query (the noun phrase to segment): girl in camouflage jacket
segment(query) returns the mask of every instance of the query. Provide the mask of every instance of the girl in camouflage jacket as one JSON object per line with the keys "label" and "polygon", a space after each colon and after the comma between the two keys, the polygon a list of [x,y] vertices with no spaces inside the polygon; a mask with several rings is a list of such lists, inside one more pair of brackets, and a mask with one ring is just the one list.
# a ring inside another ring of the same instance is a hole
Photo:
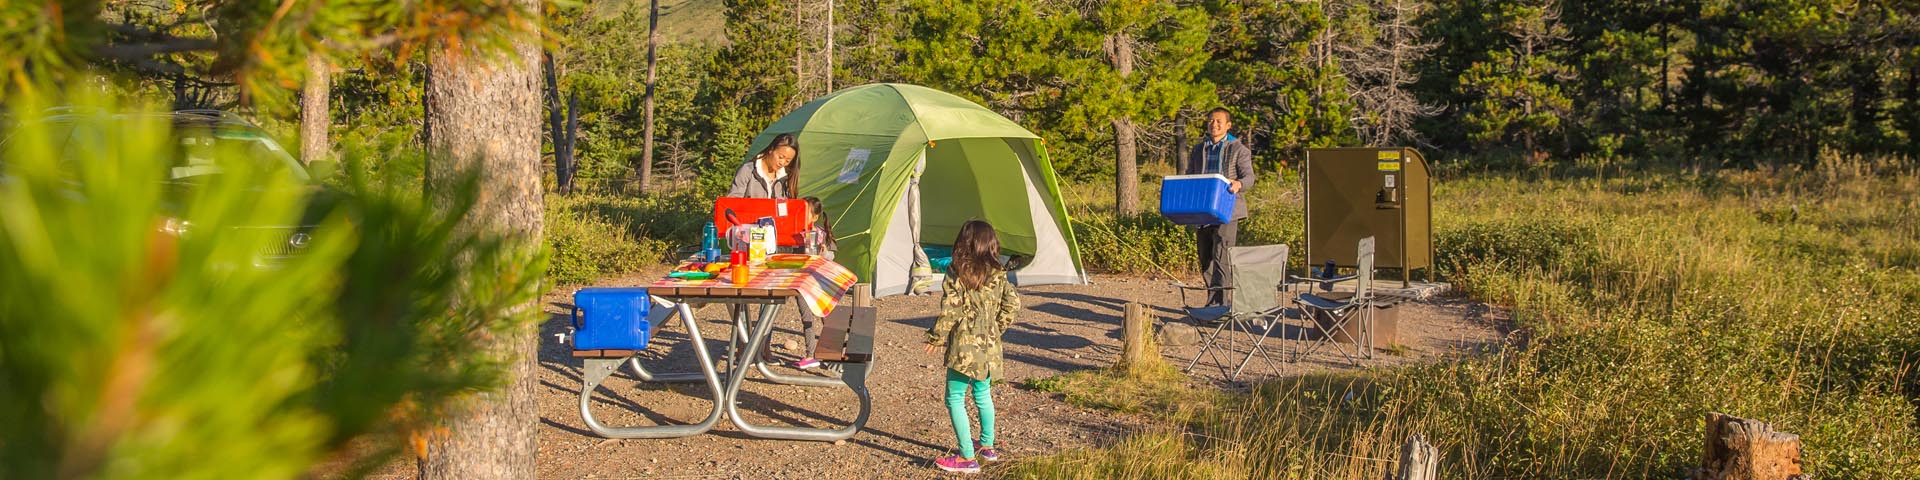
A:
{"label": "girl in camouflage jacket", "polygon": [[[932,353],[944,347],[947,385],[947,405],[957,439],[959,455],[936,459],[935,465],[946,471],[971,473],[980,471],[980,460],[999,460],[994,446],[994,415],[989,382],[1000,376],[1002,360],[1001,336],[1011,325],[1020,306],[1018,294],[1006,277],[1006,271],[998,261],[999,247],[993,228],[987,222],[975,220],[963,225],[954,243],[953,258],[943,285],[942,314],[927,334],[926,353]],[[980,435],[978,442],[971,442],[965,399],[970,388],[979,413]]]}

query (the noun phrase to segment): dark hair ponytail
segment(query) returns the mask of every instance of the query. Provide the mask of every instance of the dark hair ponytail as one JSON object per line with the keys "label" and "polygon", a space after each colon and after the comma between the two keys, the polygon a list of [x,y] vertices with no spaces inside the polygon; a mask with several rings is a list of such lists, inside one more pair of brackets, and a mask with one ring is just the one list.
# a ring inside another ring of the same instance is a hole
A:
{"label": "dark hair ponytail", "polygon": [[821,221],[816,226],[823,234],[825,247],[829,250],[837,250],[837,242],[832,233],[831,226],[831,219],[825,210],[821,201],[818,197],[809,196],[804,199],[810,211],[818,214]]}

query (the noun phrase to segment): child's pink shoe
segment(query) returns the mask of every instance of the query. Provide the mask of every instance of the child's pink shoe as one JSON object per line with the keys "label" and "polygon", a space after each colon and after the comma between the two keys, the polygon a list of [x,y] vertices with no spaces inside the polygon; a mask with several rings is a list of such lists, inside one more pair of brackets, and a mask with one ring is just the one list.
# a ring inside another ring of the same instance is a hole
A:
{"label": "child's pink shoe", "polygon": [[934,463],[941,469],[948,472],[965,473],[978,473],[980,470],[980,463],[973,460],[965,459],[956,455],[936,459]]}
{"label": "child's pink shoe", "polygon": [[977,440],[974,444],[977,458],[983,462],[999,461],[999,456],[996,449],[990,446],[982,446]]}
{"label": "child's pink shoe", "polygon": [[797,369],[805,370],[817,368],[821,366],[821,362],[815,358],[809,357],[795,362],[793,366]]}

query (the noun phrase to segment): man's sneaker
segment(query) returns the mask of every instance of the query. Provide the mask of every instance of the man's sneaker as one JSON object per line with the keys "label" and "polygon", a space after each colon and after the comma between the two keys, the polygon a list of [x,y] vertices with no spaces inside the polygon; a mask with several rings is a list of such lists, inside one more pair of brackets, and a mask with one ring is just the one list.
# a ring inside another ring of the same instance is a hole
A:
{"label": "man's sneaker", "polygon": [[984,462],[998,461],[999,457],[997,450],[990,446],[982,446],[977,440],[974,444],[977,458]]}
{"label": "man's sneaker", "polygon": [[807,357],[795,362],[792,366],[797,369],[805,370],[817,368],[821,366],[821,361],[811,357]]}
{"label": "man's sneaker", "polygon": [[936,467],[948,472],[967,473],[978,473],[980,470],[980,463],[973,460],[965,459],[956,455],[954,456],[943,457],[935,460]]}

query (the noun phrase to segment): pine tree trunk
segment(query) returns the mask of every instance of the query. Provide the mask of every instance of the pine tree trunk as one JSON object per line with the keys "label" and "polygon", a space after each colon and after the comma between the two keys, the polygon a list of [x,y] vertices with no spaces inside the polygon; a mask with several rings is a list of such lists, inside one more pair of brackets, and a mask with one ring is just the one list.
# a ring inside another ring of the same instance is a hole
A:
{"label": "pine tree trunk", "polygon": [[[1112,121],[1115,129],[1116,147],[1116,211],[1120,216],[1129,217],[1139,213],[1137,150],[1135,128],[1130,119],[1123,114]],[[1132,40],[1126,33],[1117,33],[1108,37],[1108,50],[1112,64],[1123,83],[1127,83],[1133,68],[1133,55]]]}
{"label": "pine tree trunk", "polygon": [[650,0],[648,50],[645,91],[643,101],[644,105],[643,144],[642,160],[637,167],[640,193],[646,194],[651,184],[652,170],[654,163],[654,138],[657,47],[659,36],[657,29],[659,12],[657,0]]}
{"label": "pine tree trunk", "polygon": [[579,113],[577,95],[569,93],[568,97],[564,144],[566,159],[565,173],[566,177],[566,186],[562,191],[562,195],[571,195],[574,191],[574,176],[577,172],[579,160],[577,156],[577,139],[579,131]]}
{"label": "pine tree trunk", "polygon": [[552,143],[557,192],[565,196],[571,193],[571,158],[566,141],[567,131],[565,130],[567,109],[563,108],[560,93],[557,86],[557,69],[550,52],[543,55],[543,74],[548,116],[547,120],[550,140]]}
{"label": "pine tree trunk", "polygon": [[1176,136],[1176,142],[1170,164],[1176,174],[1181,174],[1185,172],[1187,167],[1186,163],[1190,150],[1187,142],[1188,126],[1185,122],[1184,110],[1175,114],[1174,129]]}
{"label": "pine tree trunk", "polygon": [[330,65],[324,57],[316,53],[311,53],[306,56],[308,75],[304,83],[300,99],[301,116],[300,127],[301,154],[300,160],[304,165],[330,158],[328,132],[330,123],[329,108],[330,83],[329,76]]}
{"label": "pine tree trunk", "polygon": [[1116,138],[1116,211],[1119,216],[1128,217],[1138,214],[1139,210],[1137,151],[1135,128],[1129,119],[1123,117],[1113,120]]}
{"label": "pine tree trunk", "polygon": [[[435,77],[425,93],[431,112],[426,120],[433,132],[428,144],[435,156],[427,171],[429,195],[442,205],[454,198],[455,187],[465,174],[478,175],[478,193],[474,210],[463,219],[464,227],[516,236],[537,246],[542,230],[540,50],[532,25],[524,25],[520,38],[513,40],[508,51],[494,54],[442,49],[431,52],[430,68]],[[522,479],[535,477],[537,407],[535,400],[536,325],[529,324],[507,334],[480,340],[485,352],[507,359],[504,388],[476,395],[447,420],[447,429],[432,434],[418,466],[419,479]],[[538,12],[537,0],[518,0],[522,8]],[[519,308],[539,308],[536,300]]]}
{"label": "pine tree trunk", "polygon": [[[423,94],[421,98],[422,126],[418,137],[419,145],[424,149],[432,143],[432,123],[429,119],[433,117],[432,102]],[[422,67],[422,92],[432,91],[434,85],[433,74],[432,53],[427,53],[427,62]],[[427,170],[431,171],[430,163]]]}

